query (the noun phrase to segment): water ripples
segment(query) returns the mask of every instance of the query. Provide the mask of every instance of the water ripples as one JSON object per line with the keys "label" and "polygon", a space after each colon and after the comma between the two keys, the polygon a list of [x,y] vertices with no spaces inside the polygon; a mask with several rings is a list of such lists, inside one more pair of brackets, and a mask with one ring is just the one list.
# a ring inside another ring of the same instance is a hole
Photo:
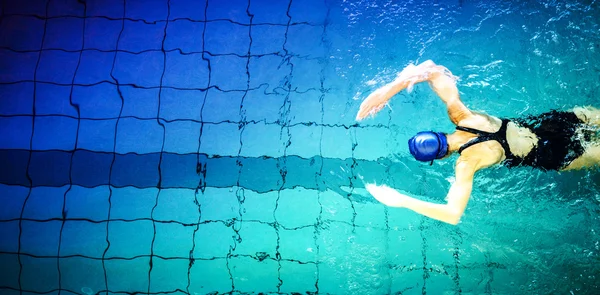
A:
{"label": "water ripples", "polygon": [[[554,109],[568,109],[578,105],[599,105],[600,91],[598,76],[600,69],[600,4],[595,1],[576,2],[572,1],[511,2],[499,1],[463,1],[433,4],[428,1],[342,1],[341,6],[349,34],[345,41],[350,53],[336,61],[352,63],[352,70],[345,69],[354,98],[360,100],[373,90],[390,81],[408,64],[430,59],[447,67],[460,78],[458,85],[463,100],[469,107],[503,117],[512,117],[539,113]],[[516,282],[522,291],[533,290],[538,293],[577,293],[577,287],[593,286],[598,283],[599,264],[600,238],[596,232],[600,226],[600,173],[596,171],[580,171],[564,173],[521,169],[493,168],[477,173],[473,198],[461,227],[465,242],[511,266],[516,273],[526,278],[525,282]],[[398,95],[391,103],[394,112],[389,118],[390,122],[403,127],[403,134],[412,134],[424,129],[447,129],[453,127],[438,117],[444,115],[443,106],[425,85],[416,85],[414,93]],[[416,193],[439,193],[448,187],[453,164],[452,160],[429,167],[406,165],[412,160],[408,154],[400,154],[405,158],[396,159],[393,165],[404,163],[399,173],[411,174],[415,181],[427,179],[427,183],[407,185]],[[430,120],[422,120],[426,113]]]}

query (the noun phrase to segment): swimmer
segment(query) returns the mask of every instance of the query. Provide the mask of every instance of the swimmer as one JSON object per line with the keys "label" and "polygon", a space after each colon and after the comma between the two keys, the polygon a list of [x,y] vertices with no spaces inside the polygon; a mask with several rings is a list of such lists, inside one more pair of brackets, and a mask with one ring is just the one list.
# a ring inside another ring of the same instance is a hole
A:
{"label": "swimmer", "polygon": [[597,167],[600,162],[600,110],[592,107],[576,107],[568,111],[559,111],[553,110],[539,115],[515,119],[503,119],[470,110],[461,102],[456,84],[456,77],[446,68],[429,60],[417,65],[408,65],[395,80],[371,93],[362,103],[356,117],[358,121],[373,116],[384,107],[393,96],[404,89],[411,90],[414,84],[427,81],[432,89],[445,103],[450,120],[456,125],[456,131],[450,134],[430,131],[419,132],[408,141],[409,150],[416,160],[433,163],[433,160],[446,158],[455,152],[459,153],[455,168],[455,180],[446,196],[447,204],[438,204],[419,200],[401,193],[385,185],[366,184],[366,189],[380,202],[388,206],[406,208],[425,216],[454,225],[458,224],[470,198],[474,174],[479,170],[499,163],[508,167],[527,166],[537,168],[544,171],[553,170],[564,171]]}

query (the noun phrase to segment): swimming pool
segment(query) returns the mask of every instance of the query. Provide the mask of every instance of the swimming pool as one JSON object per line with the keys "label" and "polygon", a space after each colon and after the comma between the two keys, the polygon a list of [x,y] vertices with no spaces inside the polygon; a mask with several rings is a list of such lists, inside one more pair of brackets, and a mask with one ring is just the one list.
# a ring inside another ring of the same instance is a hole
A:
{"label": "swimming pool", "polygon": [[403,209],[386,208],[367,195],[362,181],[384,183],[431,201],[442,201],[453,175],[452,159],[426,166],[411,159],[405,142],[419,130],[452,130],[440,100],[424,85],[417,85],[412,93],[400,93],[377,118],[357,123],[354,118],[361,100],[370,92],[391,79],[409,63],[431,59],[458,74],[460,91],[466,105],[499,116],[511,117],[586,104],[598,105],[599,5],[596,1],[521,3],[494,1],[268,1],[111,0],[107,1],[36,0],[25,5],[3,0],[0,13],[0,164],[0,294],[550,294],[594,294],[600,289],[598,202],[600,198],[600,176],[597,172],[545,173],[523,169],[494,168],[477,173],[472,199],[460,225],[455,227],[430,220]]}

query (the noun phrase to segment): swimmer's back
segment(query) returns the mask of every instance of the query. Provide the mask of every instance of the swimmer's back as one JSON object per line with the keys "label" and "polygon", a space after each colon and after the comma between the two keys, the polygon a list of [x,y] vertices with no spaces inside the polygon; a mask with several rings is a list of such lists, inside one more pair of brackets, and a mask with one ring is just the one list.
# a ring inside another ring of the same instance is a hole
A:
{"label": "swimmer's back", "polygon": [[[583,141],[589,140],[590,135],[579,136],[585,128],[585,124],[573,111],[557,111],[553,110],[539,115],[507,120],[505,130],[499,131],[502,127],[503,120],[489,115],[477,113],[460,122],[458,125],[476,130],[471,132],[463,132],[457,131],[457,135],[465,137],[467,147],[461,154],[468,153],[469,157],[479,157],[488,160],[495,159],[496,163],[502,163],[508,167],[527,166],[547,170],[563,170],[576,159],[583,155],[585,150]],[[478,130],[482,131],[482,134],[492,134],[486,141],[472,144],[472,142],[481,141],[481,135],[472,134]],[[502,149],[503,155],[498,158],[496,150]]]}

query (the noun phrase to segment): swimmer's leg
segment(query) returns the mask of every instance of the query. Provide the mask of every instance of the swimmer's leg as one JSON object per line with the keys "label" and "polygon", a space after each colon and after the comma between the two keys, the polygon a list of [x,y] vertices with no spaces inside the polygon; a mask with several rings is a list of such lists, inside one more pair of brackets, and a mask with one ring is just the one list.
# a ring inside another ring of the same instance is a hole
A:
{"label": "swimmer's leg", "polygon": [[576,107],[572,110],[579,119],[586,123],[591,125],[600,126],[600,109],[595,108],[590,106],[585,106],[587,107]]}
{"label": "swimmer's leg", "polygon": [[576,170],[596,167],[600,165],[600,143],[593,143],[585,146],[585,152],[579,157],[574,160],[566,167],[562,170]]}

